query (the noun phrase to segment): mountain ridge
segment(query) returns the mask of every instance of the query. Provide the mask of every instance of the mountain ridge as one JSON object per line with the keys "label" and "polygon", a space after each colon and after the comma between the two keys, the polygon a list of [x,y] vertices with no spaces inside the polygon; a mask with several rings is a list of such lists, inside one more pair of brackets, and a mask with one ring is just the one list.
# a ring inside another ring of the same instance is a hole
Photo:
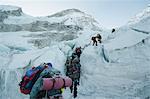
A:
{"label": "mountain ridge", "polygon": [[[14,6],[2,5],[1,7],[0,5],[1,10],[0,11],[0,32],[9,32],[14,31],[12,32],[19,31],[29,31],[33,32],[42,31],[51,31],[52,28],[49,27],[53,27],[55,25],[54,29],[56,27],[61,28],[58,30],[65,30],[62,28],[66,28],[68,30],[70,27],[71,29],[73,28],[75,29],[76,27],[81,28],[92,28],[96,30],[97,31],[101,30],[101,29],[97,21],[91,16],[77,9],[70,9],[64,10],[55,14],[49,15],[51,16],[39,17],[34,17],[27,15],[23,13],[21,8],[19,7]],[[11,10],[11,9],[15,9],[16,10]]]}

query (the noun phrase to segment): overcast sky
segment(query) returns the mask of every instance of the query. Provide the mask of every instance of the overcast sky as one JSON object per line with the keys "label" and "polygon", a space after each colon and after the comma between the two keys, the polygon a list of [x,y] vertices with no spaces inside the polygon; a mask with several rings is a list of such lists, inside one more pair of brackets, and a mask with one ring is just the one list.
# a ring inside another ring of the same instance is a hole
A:
{"label": "overcast sky", "polygon": [[0,5],[15,5],[21,7],[22,7],[24,13],[34,16],[45,16],[53,14],[59,11],[67,9],[74,8],[78,9],[91,15],[103,26],[107,28],[118,27],[119,27],[127,23],[129,19],[147,7],[147,6],[150,2],[150,0],[0,0]]}

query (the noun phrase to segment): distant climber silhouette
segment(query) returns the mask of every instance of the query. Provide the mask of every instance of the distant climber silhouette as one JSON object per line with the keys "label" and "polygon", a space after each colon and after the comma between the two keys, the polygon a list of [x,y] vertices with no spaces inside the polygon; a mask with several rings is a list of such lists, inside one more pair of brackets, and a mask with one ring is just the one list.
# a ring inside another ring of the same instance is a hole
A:
{"label": "distant climber silhouette", "polygon": [[102,38],[100,34],[96,34],[98,35],[92,37],[91,39],[93,42],[93,46],[96,45],[97,46],[98,45],[97,42],[102,43],[101,39],[102,41]]}

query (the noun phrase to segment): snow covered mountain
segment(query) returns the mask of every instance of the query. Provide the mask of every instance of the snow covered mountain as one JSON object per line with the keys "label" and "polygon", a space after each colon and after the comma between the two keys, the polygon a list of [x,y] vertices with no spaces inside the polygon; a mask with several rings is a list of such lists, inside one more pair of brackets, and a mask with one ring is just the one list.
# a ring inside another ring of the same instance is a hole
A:
{"label": "snow covered mountain", "polygon": [[99,30],[98,25],[98,24],[92,17],[92,16],[86,14],[76,9],[71,9],[65,10],[63,11],[50,16],[44,17],[34,17],[27,15],[23,13],[21,8],[12,6],[4,6],[4,5],[0,7],[0,23],[1,21],[0,27],[1,27],[0,31],[3,32],[8,32],[12,31],[16,32],[17,31],[23,31],[21,30],[34,32],[39,31],[49,31],[53,30],[62,31],[75,31],[76,29],[76,33],[79,30],[81,30],[87,26],[94,30]]}
{"label": "snow covered mountain", "polygon": [[[18,84],[24,71],[32,66],[36,66],[43,62],[52,62],[53,66],[64,74],[64,66],[67,56],[71,55],[75,47],[80,46],[84,48],[81,57],[81,71],[82,69],[81,76],[80,85],[78,89],[78,95],[77,99],[143,99],[149,99],[150,95],[150,56],[149,52],[150,48],[150,22],[150,15],[148,11],[149,7],[142,13],[142,17],[140,17],[135,22],[135,20],[124,26],[119,28],[113,33],[108,30],[103,30],[100,26],[91,16],[84,13],[76,9],[68,9],[50,16],[44,17],[32,17],[24,14],[18,7],[6,6],[1,6],[0,9],[0,13],[1,27],[7,25],[10,30],[4,29],[0,32],[0,62],[1,60],[0,69],[0,99],[28,99],[29,97],[21,94],[18,89]],[[102,34],[102,44],[99,44],[97,47],[92,45],[90,41],[92,36],[98,33]],[[64,99],[73,99],[68,89],[63,93]],[[16,30],[13,26],[20,26],[22,29]],[[16,14],[16,10],[19,13],[21,14]],[[8,26],[11,25],[13,29]]]}
{"label": "snow covered mountain", "polygon": [[142,12],[138,14],[129,21],[129,25],[133,26],[133,28],[143,31],[145,30],[146,32],[150,32],[150,26],[149,28],[150,20],[150,5],[148,5],[148,7],[142,11]]}

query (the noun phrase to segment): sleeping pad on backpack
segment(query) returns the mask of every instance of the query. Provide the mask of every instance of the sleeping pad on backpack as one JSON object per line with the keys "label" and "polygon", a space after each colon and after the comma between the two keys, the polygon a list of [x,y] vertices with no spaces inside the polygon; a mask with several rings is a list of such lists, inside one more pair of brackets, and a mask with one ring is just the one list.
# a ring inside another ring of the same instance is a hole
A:
{"label": "sleeping pad on backpack", "polygon": [[[71,86],[72,84],[72,80],[69,78],[68,78],[65,80],[66,77],[58,76],[60,73],[61,72],[53,68],[46,68],[46,69],[41,72],[43,73],[41,73],[39,78],[34,85],[31,91],[30,95],[30,99],[34,99],[37,98],[38,93],[43,90],[44,91],[44,90],[48,92],[48,96],[50,96],[56,94],[61,94],[62,92],[61,93],[61,88]],[[44,93],[45,95],[41,95],[41,96],[45,96],[47,94]],[[69,84],[68,82],[69,80]]]}

